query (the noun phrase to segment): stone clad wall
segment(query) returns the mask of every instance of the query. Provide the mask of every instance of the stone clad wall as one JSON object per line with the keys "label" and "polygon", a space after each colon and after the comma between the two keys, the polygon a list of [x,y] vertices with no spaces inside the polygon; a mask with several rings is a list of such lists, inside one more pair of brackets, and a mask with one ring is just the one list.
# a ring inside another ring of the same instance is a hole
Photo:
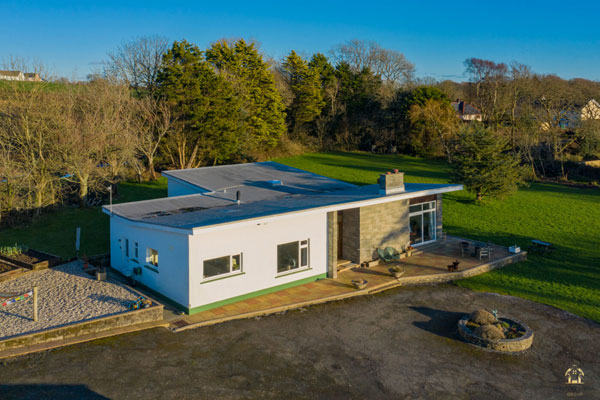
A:
{"label": "stone clad wall", "polygon": [[360,208],[360,262],[373,260],[378,258],[376,251],[377,248],[384,248],[390,246],[399,250],[404,247],[409,240],[409,209],[408,200],[400,200],[392,202],[370,206]]}
{"label": "stone clad wall", "polygon": [[342,211],[343,213],[342,252],[341,258],[357,263],[378,259],[376,249],[390,246],[399,250],[404,247],[409,240],[409,209],[407,199],[392,202]]}

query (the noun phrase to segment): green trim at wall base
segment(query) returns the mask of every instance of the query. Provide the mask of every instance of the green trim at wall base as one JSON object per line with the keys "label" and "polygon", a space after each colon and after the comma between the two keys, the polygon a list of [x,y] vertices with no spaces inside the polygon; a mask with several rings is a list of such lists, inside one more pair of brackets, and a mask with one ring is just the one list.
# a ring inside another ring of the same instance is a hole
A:
{"label": "green trim at wall base", "polygon": [[189,315],[215,308],[247,299],[271,293],[292,287],[312,282],[321,279],[326,278],[327,273],[321,274],[306,278],[280,285],[245,294],[205,305],[192,308],[186,310]]}

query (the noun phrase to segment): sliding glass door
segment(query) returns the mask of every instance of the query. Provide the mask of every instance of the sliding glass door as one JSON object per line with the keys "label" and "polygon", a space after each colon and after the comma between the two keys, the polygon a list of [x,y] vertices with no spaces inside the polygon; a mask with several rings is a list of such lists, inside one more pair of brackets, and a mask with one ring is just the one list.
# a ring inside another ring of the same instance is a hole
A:
{"label": "sliding glass door", "polygon": [[435,201],[411,205],[410,206],[410,218],[409,222],[410,232],[410,242],[414,245],[429,242],[435,240]]}

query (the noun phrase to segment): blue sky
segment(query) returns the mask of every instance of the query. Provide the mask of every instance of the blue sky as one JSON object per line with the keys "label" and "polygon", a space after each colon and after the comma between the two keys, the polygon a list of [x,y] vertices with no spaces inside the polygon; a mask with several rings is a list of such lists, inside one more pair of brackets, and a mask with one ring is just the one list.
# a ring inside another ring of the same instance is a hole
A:
{"label": "blue sky", "polygon": [[355,38],[377,41],[384,47],[402,51],[416,66],[418,76],[430,76],[440,79],[463,79],[463,61],[470,56],[508,62],[515,60],[531,66],[538,73],[554,73],[566,78],[581,77],[600,81],[600,35],[597,28],[600,14],[600,2],[535,2],[441,1],[347,2],[305,1],[252,2],[154,1],[35,1],[21,2],[0,0],[3,17],[0,29],[0,57],[11,55],[40,59],[59,75],[82,78],[106,58],[106,53],[120,44],[141,35],[157,34],[175,40],[184,38],[204,48],[217,39],[241,37],[258,41],[264,53],[281,60],[292,48],[306,57],[317,51],[325,52],[336,44]]}

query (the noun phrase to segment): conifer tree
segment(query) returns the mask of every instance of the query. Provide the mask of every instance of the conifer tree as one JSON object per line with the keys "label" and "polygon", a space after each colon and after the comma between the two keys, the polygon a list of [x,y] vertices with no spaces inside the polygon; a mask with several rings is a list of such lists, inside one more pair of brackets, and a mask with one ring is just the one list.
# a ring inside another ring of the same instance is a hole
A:
{"label": "conifer tree", "polygon": [[269,147],[278,143],[280,137],[285,131],[285,107],[276,86],[274,77],[267,64],[259,53],[254,43],[248,43],[241,39],[234,43],[223,40],[214,43],[206,52],[206,58],[217,70],[223,76],[233,84],[235,90],[241,101],[243,113],[243,130],[246,136],[245,141],[247,145],[260,148]]}
{"label": "conifer tree", "polygon": [[481,202],[486,197],[504,197],[517,191],[519,185],[524,184],[524,170],[518,158],[510,151],[509,140],[477,124],[476,126],[464,129],[459,134],[456,153],[453,158],[454,167],[453,172],[453,181],[464,184],[467,190],[475,193],[477,202]]}
{"label": "conifer tree", "polygon": [[164,98],[172,108],[177,121],[177,130],[166,139],[166,151],[172,162],[178,168],[188,168],[197,167],[208,162],[215,164],[231,159],[239,150],[240,122],[240,104],[231,84],[222,76],[216,74],[213,67],[204,58],[203,52],[195,45],[184,40],[173,44],[163,57],[162,67],[158,77],[158,94]]}
{"label": "conifer tree", "polygon": [[309,123],[319,116],[324,105],[323,96],[319,74],[317,70],[309,68],[305,60],[304,60],[292,50],[284,62],[283,67],[288,79],[294,98],[288,112],[288,118],[292,132],[296,132],[303,124]]}

